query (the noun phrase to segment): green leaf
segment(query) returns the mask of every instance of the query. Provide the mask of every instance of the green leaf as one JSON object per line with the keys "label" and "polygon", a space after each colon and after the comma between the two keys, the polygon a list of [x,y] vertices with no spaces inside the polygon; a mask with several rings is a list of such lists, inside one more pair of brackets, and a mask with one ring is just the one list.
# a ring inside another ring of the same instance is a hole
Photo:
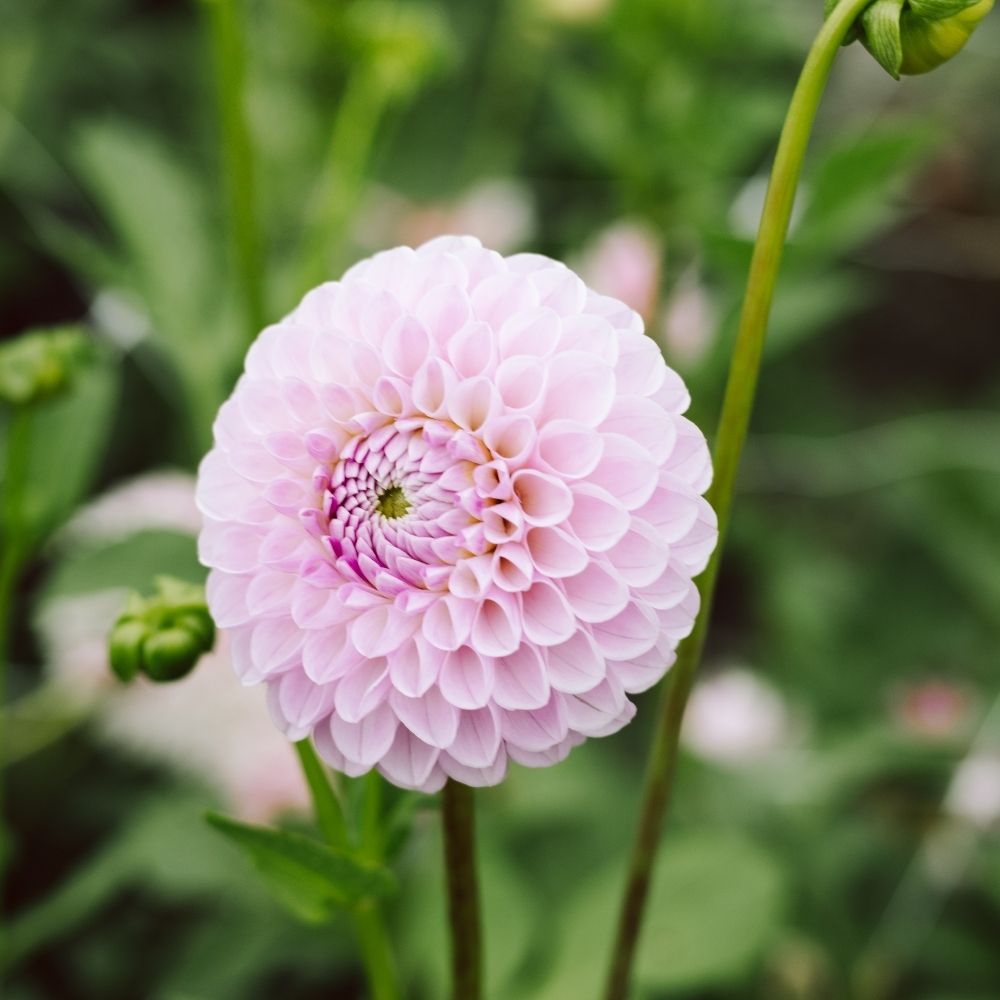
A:
{"label": "green leaf", "polygon": [[[651,991],[704,989],[731,983],[750,973],[781,927],[786,901],[786,885],[780,865],[753,842],[737,836],[701,831],[674,835],[664,840],[651,885],[647,914],[637,957],[636,980],[641,989]],[[571,996],[590,996],[606,972],[624,878],[617,865],[598,876],[572,901],[565,911],[571,914],[563,930],[560,955],[542,996],[547,1000]]]}
{"label": "green leaf", "polygon": [[107,589],[148,590],[152,573],[166,574],[195,583],[204,582],[205,572],[198,562],[194,536],[182,532],[164,529],[142,530],[103,546],[84,545],[74,546],[54,568],[46,582],[42,599],[44,603],[63,597]]}
{"label": "green leaf", "polygon": [[395,878],[389,870],[351,854],[337,850],[303,835],[283,830],[246,824],[216,813],[209,813],[206,818],[209,823],[244,851],[281,901],[303,920],[313,923],[328,921],[337,910],[348,906],[367,896],[383,896],[395,890]]}
{"label": "green leaf", "polygon": [[193,175],[164,147],[141,130],[119,123],[107,122],[87,127],[81,134],[75,158],[115,237],[134,291],[141,296],[153,325],[153,338],[178,371],[197,419],[207,423],[221,401],[239,355],[238,332],[224,311],[226,291],[214,236],[204,209],[203,193]]}
{"label": "green leaf", "polygon": [[935,128],[924,122],[895,124],[862,133],[846,134],[824,152],[810,172],[805,184],[806,199],[801,221],[794,233],[795,244],[825,257],[850,250],[891,224],[900,211],[898,193],[906,181],[919,169],[938,138]]}

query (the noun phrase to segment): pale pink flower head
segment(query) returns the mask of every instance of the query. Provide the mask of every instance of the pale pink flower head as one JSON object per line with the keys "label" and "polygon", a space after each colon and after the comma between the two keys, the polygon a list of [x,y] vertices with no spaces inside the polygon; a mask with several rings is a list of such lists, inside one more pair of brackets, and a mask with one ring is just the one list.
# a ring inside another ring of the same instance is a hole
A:
{"label": "pale pink flower head", "polygon": [[691,579],[703,568],[716,540],[716,519],[701,495],[712,475],[704,436],[684,417],[689,395],[628,306],[590,291],[566,266],[537,255],[500,256],[471,238],[448,237],[379,254],[308,294],[291,316],[262,332],[247,356],[245,372],[215,423],[215,445],[199,470],[200,556],[209,568],[208,601],[216,623],[230,634],[233,662],[245,684],[266,683],[274,719],[291,740],[310,736],[328,763],[353,776],[375,768],[396,785],[433,792],[449,776],[474,786],[498,783],[511,760],[535,767],[557,762],[586,737],[613,734],[635,714],[628,696],[654,685],[672,661],[675,644],[690,631],[699,601]]}

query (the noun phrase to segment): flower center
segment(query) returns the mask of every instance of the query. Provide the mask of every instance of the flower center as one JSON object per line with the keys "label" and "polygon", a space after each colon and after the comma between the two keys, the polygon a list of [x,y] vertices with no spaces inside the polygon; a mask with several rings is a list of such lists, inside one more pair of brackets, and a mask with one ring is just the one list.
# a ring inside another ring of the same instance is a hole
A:
{"label": "flower center", "polygon": [[405,515],[410,509],[410,504],[400,486],[393,486],[386,489],[379,494],[376,503],[377,509],[385,517],[391,519],[399,518]]}

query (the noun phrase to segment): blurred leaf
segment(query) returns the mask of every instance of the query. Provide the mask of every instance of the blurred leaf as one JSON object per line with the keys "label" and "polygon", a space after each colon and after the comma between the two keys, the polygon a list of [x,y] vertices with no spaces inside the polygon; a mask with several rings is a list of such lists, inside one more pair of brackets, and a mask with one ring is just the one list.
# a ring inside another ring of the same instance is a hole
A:
{"label": "blurred leaf", "polygon": [[219,814],[211,813],[207,817],[208,822],[245,852],[276,896],[298,916],[309,923],[329,920],[336,910],[352,904],[364,897],[386,895],[395,888],[395,879],[388,870],[352,854],[335,849],[303,835],[282,830],[245,824]]}
{"label": "blurred leaf", "polygon": [[32,407],[29,418],[31,445],[22,515],[29,534],[37,539],[58,525],[81,499],[95,476],[110,427],[118,392],[117,373],[106,356],[100,355],[81,365],[74,377],[73,384],[65,394]]}
{"label": "blurred leaf", "polygon": [[113,588],[146,591],[154,573],[177,577],[195,583],[202,583],[206,572],[198,563],[195,538],[189,534],[167,530],[158,529],[140,531],[105,546],[76,548],[61,559],[50,574],[44,589],[43,603],[66,596]]}
{"label": "blurred leaf", "polygon": [[[706,988],[730,983],[750,973],[780,928],[784,917],[787,889],[782,868],[773,858],[754,843],[734,835],[705,831],[672,835],[663,841],[651,888],[647,919],[640,944],[635,977],[644,991]],[[569,917],[562,930],[559,954],[542,996],[547,1000],[559,1000],[592,995],[606,973],[624,880],[617,865],[594,878],[566,905]]]}
{"label": "blurred leaf", "polygon": [[937,131],[925,122],[915,122],[840,138],[834,146],[823,153],[806,179],[803,192],[805,207],[801,221],[793,237],[795,242],[831,256],[847,251],[883,228],[898,211],[893,197],[931,151],[938,136]]}
{"label": "blurred leaf", "polygon": [[194,421],[200,435],[206,434],[208,421],[223,396],[239,352],[238,338],[225,313],[226,289],[217,252],[218,243],[205,214],[202,193],[192,175],[166,149],[141,130],[121,123],[105,122],[84,128],[77,145],[77,158],[87,182],[119,243],[127,272],[145,303],[153,323],[155,340],[176,367],[195,410]]}
{"label": "blurred leaf", "polygon": [[188,896],[222,892],[246,894],[248,890],[241,883],[238,866],[230,864],[229,855],[199,819],[205,804],[204,798],[188,793],[154,799],[142,805],[122,830],[77,868],[51,895],[10,922],[5,933],[6,957],[14,963],[44,943],[59,937],[92,916],[112,897],[132,883],[154,887],[165,896]]}

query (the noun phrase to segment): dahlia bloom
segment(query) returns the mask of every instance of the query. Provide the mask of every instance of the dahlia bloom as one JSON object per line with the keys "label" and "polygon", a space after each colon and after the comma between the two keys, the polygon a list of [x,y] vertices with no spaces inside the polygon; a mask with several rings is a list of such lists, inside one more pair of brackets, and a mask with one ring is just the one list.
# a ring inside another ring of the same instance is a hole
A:
{"label": "dahlia bloom", "polygon": [[204,518],[199,551],[209,573],[207,599],[218,626],[230,633],[232,659],[244,684],[266,683],[273,718],[291,740],[310,736],[329,764],[352,776],[376,768],[398,786],[434,792],[450,777],[475,786],[500,782],[510,760],[534,767],[556,762],[587,737],[613,734],[635,715],[627,695],[645,690],[662,677],[699,606],[692,578],[703,568],[716,540],[715,516],[701,495],[712,475],[704,436],[683,414],[690,397],[628,306],[593,292],[567,267],[538,255],[499,256],[471,238],[448,237],[379,254],[308,294],[290,317],[264,331],[247,354],[245,372],[216,419],[214,448],[201,463],[197,499]]}

